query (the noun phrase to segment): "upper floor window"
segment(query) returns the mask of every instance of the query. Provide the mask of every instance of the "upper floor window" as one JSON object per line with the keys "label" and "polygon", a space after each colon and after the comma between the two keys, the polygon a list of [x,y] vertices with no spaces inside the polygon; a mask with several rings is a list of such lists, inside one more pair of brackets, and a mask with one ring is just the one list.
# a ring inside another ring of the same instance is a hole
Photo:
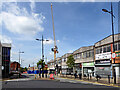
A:
{"label": "upper floor window", "polygon": [[118,43],[114,44],[115,51],[117,51],[118,50],[117,45],[117,44]]}
{"label": "upper floor window", "polygon": [[111,52],[111,46],[109,44],[107,47],[107,52]]}
{"label": "upper floor window", "polygon": [[104,47],[103,48],[103,53],[107,52],[107,50],[106,46]]}
{"label": "upper floor window", "polygon": [[120,43],[118,43],[118,50],[120,50]]}

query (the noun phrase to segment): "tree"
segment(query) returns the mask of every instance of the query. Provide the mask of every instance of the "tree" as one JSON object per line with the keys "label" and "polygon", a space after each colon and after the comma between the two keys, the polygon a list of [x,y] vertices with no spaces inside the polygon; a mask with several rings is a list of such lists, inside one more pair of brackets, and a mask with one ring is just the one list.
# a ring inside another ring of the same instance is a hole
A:
{"label": "tree", "polygon": [[24,71],[27,71],[27,67],[26,68],[25,66]]}
{"label": "tree", "polygon": [[[41,60],[37,62],[37,67],[40,65],[42,65],[42,58]],[[43,62],[43,69],[45,65],[45,62]]]}
{"label": "tree", "polygon": [[69,69],[73,69],[74,65],[75,65],[75,61],[73,57],[73,55],[71,55],[67,58],[67,62],[66,63]]}

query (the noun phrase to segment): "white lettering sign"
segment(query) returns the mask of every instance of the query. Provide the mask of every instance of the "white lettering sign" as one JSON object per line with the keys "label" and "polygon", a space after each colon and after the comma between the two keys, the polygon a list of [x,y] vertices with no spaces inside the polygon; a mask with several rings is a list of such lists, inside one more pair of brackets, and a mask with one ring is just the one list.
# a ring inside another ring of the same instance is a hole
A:
{"label": "white lettering sign", "polygon": [[95,56],[95,60],[107,59],[111,59],[111,52],[107,52],[107,53],[96,54]]}

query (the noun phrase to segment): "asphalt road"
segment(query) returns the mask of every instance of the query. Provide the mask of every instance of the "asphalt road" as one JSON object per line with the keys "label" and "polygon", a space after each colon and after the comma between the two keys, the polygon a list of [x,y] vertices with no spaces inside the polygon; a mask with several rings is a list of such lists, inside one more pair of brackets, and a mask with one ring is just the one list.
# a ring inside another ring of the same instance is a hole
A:
{"label": "asphalt road", "polygon": [[2,88],[112,88],[114,90],[118,90],[118,88],[109,86],[97,85],[86,83],[81,83],[67,82],[63,82],[56,80],[30,80],[28,81],[7,81],[9,82],[3,81],[2,84]]}

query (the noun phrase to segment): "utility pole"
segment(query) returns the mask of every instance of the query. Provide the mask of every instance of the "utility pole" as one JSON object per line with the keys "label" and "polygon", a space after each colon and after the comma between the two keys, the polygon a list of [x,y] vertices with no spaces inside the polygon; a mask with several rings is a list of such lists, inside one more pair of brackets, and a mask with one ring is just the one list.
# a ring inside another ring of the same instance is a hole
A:
{"label": "utility pole", "polygon": [[[111,14],[112,27],[112,35],[113,47],[113,53],[115,53],[114,38],[114,30],[113,17],[115,18],[114,14],[113,16],[113,12],[112,1],[111,4],[111,11],[105,10],[107,9],[102,9],[102,11],[107,12]],[[112,66],[112,70],[114,77],[114,84],[116,84],[116,72],[114,68],[115,61],[115,57],[113,60]]]}
{"label": "utility pole", "polygon": [[[52,6],[52,2],[51,4],[51,8],[52,20],[53,30],[54,42],[54,48],[52,48],[52,50],[54,53],[54,67],[56,67],[57,66],[56,59],[56,53],[58,53],[58,49],[56,45],[55,35],[54,24],[53,13]],[[56,66],[55,65],[56,63]],[[55,70],[56,70],[56,69],[55,68]],[[58,71],[58,70],[57,69],[57,71]]]}
{"label": "utility pole", "polygon": [[[37,39],[35,40],[42,41],[42,66],[41,64],[42,68],[42,77],[44,77],[43,67],[44,57],[44,48],[43,41],[49,41],[50,40],[45,40],[43,39],[43,35],[42,34],[42,39]],[[40,68],[40,72],[41,74],[41,70]],[[40,74],[39,73],[39,75],[40,75]]]}

